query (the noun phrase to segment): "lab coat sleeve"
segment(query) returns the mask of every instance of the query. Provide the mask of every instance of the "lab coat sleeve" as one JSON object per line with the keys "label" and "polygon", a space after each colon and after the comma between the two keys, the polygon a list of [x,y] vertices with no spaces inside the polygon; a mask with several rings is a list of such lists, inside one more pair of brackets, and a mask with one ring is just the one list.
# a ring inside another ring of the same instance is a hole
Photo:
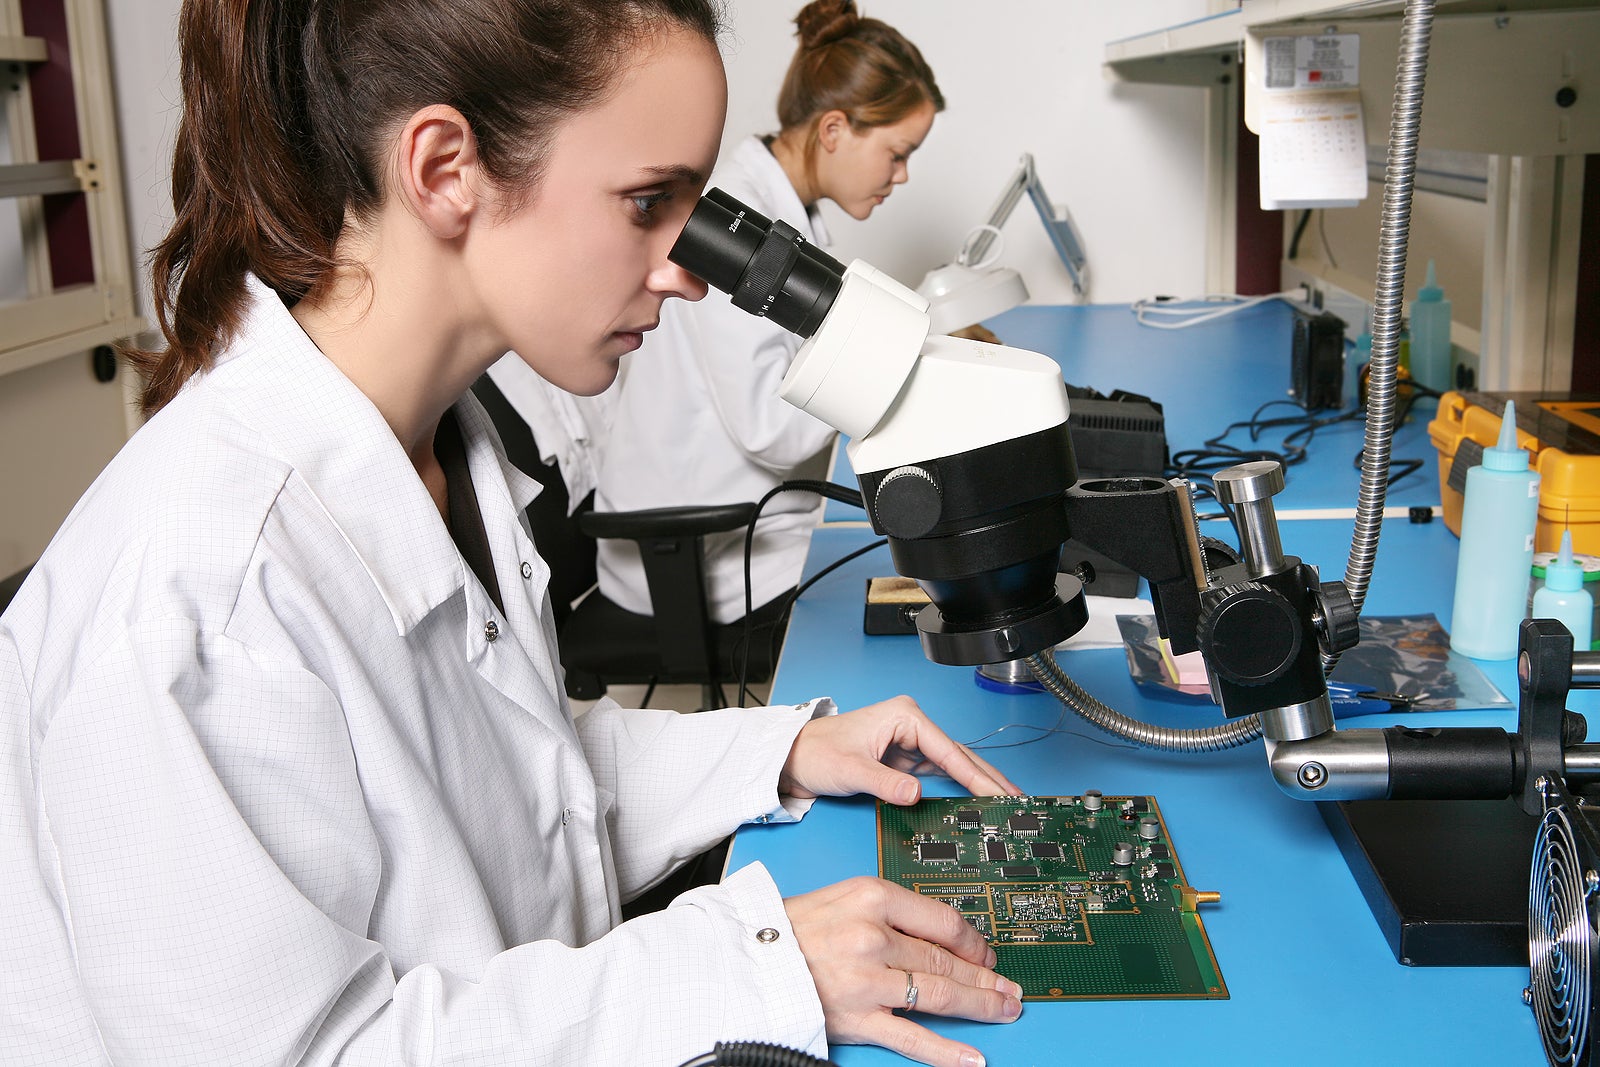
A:
{"label": "lab coat sleeve", "polygon": [[365,804],[357,769],[338,704],[319,679],[295,665],[267,662],[228,638],[200,633],[182,619],[135,626],[78,671],[36,747],[40,872],[60,908],[76,974],[109,1060],[120,1064],[537,1063],[680,1062],[722,1040],[746,1037],[817,1049],[823,1040],[821,1010],[774,886],[761,869],[752,869],[643,925],[627,924],[586,948],[541,941],[496,953],[472,981],[426,961],[397,976],[383,946],[364,936],[382,881],[382,858]]}
{"label": "lab coat sleeve", "polygon": [[690,344],[720,421],[752,462],[782,477],[829,445],[835,430],[778,397],[778,390],[802,340],[768,320],[735,308],[727,297],[718,294],[691,305],[682,305],[677,309],[688,318]]}
{"label": "lab coat sleeve", "polygon": [[811,803],[778,796],[777,781],[797,733],[811,718],[835,712],[834,702],[825,698],[794,706],[709,711],[688,715],[665,710],[621,710],[607,700],[577,719],[579,737],[598,784],[617,798],[608,816],[621,896],[627,901],[657,883],[678,866],[715,844],[745,822],[793,821],[809,809]]}
{"label": "lab coat sleeve", "polygon": [[[718,1041],[763,1041],[800,1049],[820,1058],[827,1055],[824,1017],[813,983],[776,890],[764,869],[757,865],[742,869],[717,886],[703,887],[679,897],[670,907],[623,924],[582,950],[544,941],[512,949],[497,956],[479,982],[468,982],[439,968],[419,968],[402,978],[394,992],[390,1016],[360,1034],[343,1063],[395,1063],[676,1064],[710,1052]],[[470,1034],[471,1040],[447,1043],[445,1039]]]}

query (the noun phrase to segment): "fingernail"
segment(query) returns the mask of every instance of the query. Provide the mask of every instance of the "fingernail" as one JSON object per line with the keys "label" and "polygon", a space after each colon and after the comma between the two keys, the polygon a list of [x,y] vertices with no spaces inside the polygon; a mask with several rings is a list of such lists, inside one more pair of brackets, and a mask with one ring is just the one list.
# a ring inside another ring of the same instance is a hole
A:
{"label": "fingernail", "polygon": [[983,1056],[975,1050],[968,1050],[961,1054],[959,1062],[962,1067],[985,1067],[986,1062]]}
{"label": "fingernail", "polygon": [[993,948],[988,948],[985,966],[992,969],[997,962],[997,956]]}
{"label": "fingernail", "polygon": [[1014,1019],[1020,1016],[1022,1008],[1020,1000],[1008,997],[1004,1003],[1002,1011],[1004,1016],[1009,1019]]}
{"label": "fingernail", "polygon": [[1003,993],[1016,998],[1020,1001],[1023,991],[1020,985],[1009,979],[1001,978],[997,988]]}

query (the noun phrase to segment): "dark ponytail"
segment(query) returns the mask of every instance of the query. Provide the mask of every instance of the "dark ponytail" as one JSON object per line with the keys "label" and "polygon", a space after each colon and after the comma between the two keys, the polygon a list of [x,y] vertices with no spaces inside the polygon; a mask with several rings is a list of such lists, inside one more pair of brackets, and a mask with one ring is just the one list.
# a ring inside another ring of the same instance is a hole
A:
{"label": "dark ponytail", "polygon": [[246,304],[245,276],[252,271],[290,307],[329,279],[338,262],[337,242],[346,221],[370,218],[384,199],[383,164],[396,126],[428,103],[450,104],[472,125],[481,161],[492,182],[527,194],[539,178],[545,153],[562,119],[597,103],[632,46],[667,22],[715,41],[721,22],[716,0],[185,0],[179,22],[183,110],[173,160],[174,224],[151,255],[153,299],[165,350],[124,352],[146,382],[140,405],[147,416],[164,406],[237,330]]}

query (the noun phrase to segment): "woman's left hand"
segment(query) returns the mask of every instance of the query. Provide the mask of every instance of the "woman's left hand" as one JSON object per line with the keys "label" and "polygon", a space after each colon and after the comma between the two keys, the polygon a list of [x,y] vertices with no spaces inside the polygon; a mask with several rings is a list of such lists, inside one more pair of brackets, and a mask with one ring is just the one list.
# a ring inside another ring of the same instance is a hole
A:
{"label": "woman's left hand", "polygon": [[948,776],[975,796],[1022,796],[1024,792],[987,762],[947,736],[909,696],[900,696],[850,712],[811,720],[797,735],[780,777],[779,793],[803,800],[825,795],[871,794],[891,804],[910,805],[921,799],[921,785],[917,773],[939,773]]}

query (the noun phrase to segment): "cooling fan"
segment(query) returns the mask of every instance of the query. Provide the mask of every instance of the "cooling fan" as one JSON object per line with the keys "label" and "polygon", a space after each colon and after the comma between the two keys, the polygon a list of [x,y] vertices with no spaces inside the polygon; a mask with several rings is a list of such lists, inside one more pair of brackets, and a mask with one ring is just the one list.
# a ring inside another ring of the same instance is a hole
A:
{"label": "cooling fan", "polygon": [[1541,779],[1545,810],[1534,843],[1529,885],[1529,925],[1530,985],[1524,994],[1536,1017],[1541,1039],[1551,1065],[1588,1065],[1600,1063],[1595,1056],[1594,983],[1597,971],[1597,892],[1600,888],[1600,833],[1596,825],[1597,809],[1582,798],[1572,796],[1558,778]]}

